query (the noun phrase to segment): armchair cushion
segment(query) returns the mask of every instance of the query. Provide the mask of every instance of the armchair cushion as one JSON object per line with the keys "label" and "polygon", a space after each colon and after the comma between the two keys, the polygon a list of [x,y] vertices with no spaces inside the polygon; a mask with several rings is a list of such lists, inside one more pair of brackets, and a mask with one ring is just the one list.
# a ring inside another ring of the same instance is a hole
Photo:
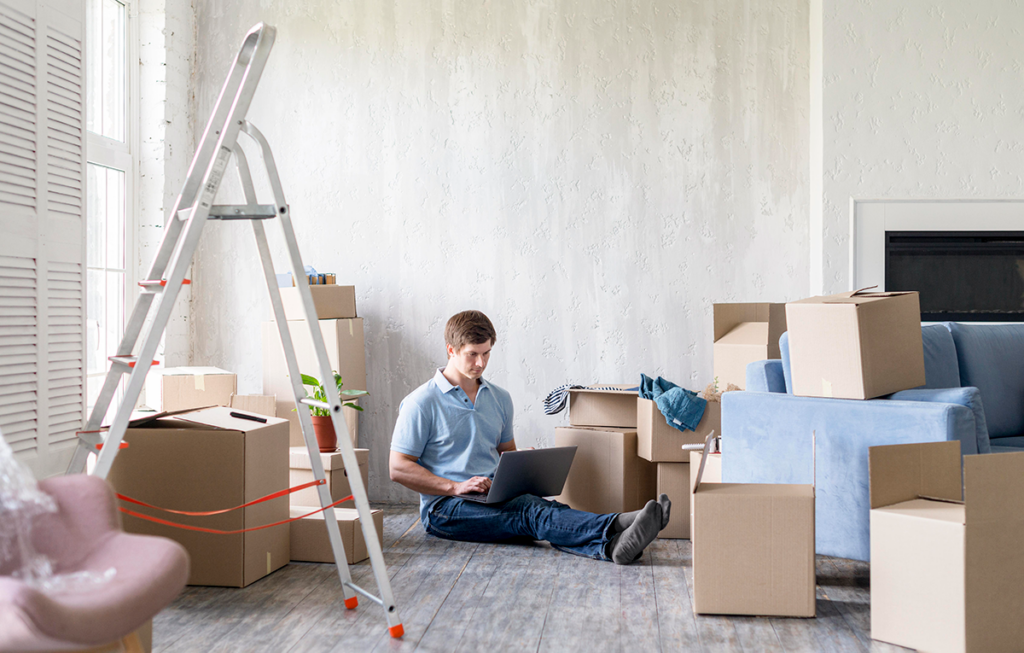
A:
{"label": "armchair cushion", "polygon": [[785,393],[786,389],[782,361],[775,359],[768,359],[749,363],[746,368],[746,390],[757,392],[772,392]]}
{"label": "armchair cushion", "polygon": [[785,387],[785,391],[788,395],[793,393],[792,377],[790,363],[788,336],[788,331],[783,333],[780,339],[780,352],[783,368]]}
{"label": "armchair cushion", "polygon": [[1024,435],[1024,342],[1024,325],[967,325],[949,322],[948,328],[955,343],[959,362],[959,371],[962,384],[977,387],[984,398],[984,409],[989,435],[995,445],[995,439]]}
{"label": "armchair cushion", "polygon": [[956,388],[962,385],[960,375],[955,344],[949,329],[942,325],[922,326],[922,335],[926,380],[924,388]]}
{"label": "armchair cushion", "polygon": [[943,403],[958,404],[971,409],[974,417],[977,447],[977,453],[991,453],[990,440],[980,391],[976,387],[929,389],[921,388],[902,391],[889,395],[886,399],[898,401],[922,401],[936,403]]}

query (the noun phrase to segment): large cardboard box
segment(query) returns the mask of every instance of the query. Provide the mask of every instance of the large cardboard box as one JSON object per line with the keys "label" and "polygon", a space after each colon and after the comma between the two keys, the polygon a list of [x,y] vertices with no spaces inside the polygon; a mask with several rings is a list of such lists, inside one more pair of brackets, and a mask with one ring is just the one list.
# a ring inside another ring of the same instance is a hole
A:
{"label": "large cardboard box", "polygon": [[802,396],[868,399],[924,385],[925,378],[918,292],[869,293],[855,291],[830,296],[810,298],[786,304],[792,382],[795,394]]}
{"label": "large cardboard box", "polygon": [[672,508],[669,524],[657,534],[659,539],[687,539],[690,535],[690,514],[688,505],[690,494],[690,463],[657,463],[657,478],[656,495],[666,494],[672,503]]}
{"label": "large cardboard box", "polygon": [[[338,501],[352,493],[348,478],[348,474],[340,453],[321,453],[320,457],[324,468],[328,487],[333,501]],[[289,451],[289,480],[291,488],[314,480],[309,455],[305,446],[300,447],[291,447]],[[319,506],[320,502],[316,487],[310,487],[291,494],[289,503],[293,506]],[[364,487],[368,489],[368,449],[354,449]],[[338,505],[354,508],[354,501],[349,501]]]}
{"label": "large cardboard box", "polygon": [[[323,512],[319,512],[290,523],[291,561],[331,563],[335,561],[327,533]],[[357,510],[334,508],[348,564],[353,564],[369,558]],[[383,510],[372,510],[372,515],[379,542],[383,542]],[[299,517],[317,509],[315,507],[299,506],[291,506],[290,511],[292,518]]]}
{"label": "large cardboard box", "polygon": [[871,624],[872,638],[924,651],[1020,651],[1024,645],[1024,491],[1024,452],[965,456],[963,460],[963,498],[961,502],[961,467],[960,444],[956,441],[873,447],[869,448],[871,556]]}
{"label": "large cardboard box", "polygon": [[[694,489],[693,590],[693,607],[697,614],[815,617],[815,499],[813,485],[707,483],[703,478],[699,467]],[[700,468],[705,468],[708,450],[706,445]]]}
{"label": "large cardboard box", "polygon": [[[699,470],[702,453],[694,451],[690,451],[689,471],[690,475],[687,491],[687,498],[689,514],[689,537],[692,541],[694,537],[693,526],[693,489],[696,484],[696,477]],[[703,472],[703,483],[722,483],[721,453],[708,453]]]}
{"label": "large cardboard box", "polygon": [[721,433],[721,403],[708,401],[704,414],[695,431],[680,431],[669,425],[654,401],[637,397],[635,403],[637,416],[638,454],[643,459],[654,462],[689,462],[689,452],[682,450],[682,444],[702,444],[711,432]]}
{"label": "large cardboard box", "polygon": [[173,412],[185,409],[215,406],[229,406],[232,395],[236,392],[236,374],[214,367],[178,367],[165,369],[162,373],[161,410],[165,412]]}
{"label": "large cardboard box", "polygon": [[[287,422],[268,416],[266,424],[229,416],[232,408],[216,407],[169,416],[161,413],[134,422],[124,435],[129,446],[118,455],[107,479],[119,493],[159,507],[187,511],[213,511],[241,505],[288,487]],[[288,563],[290,559],[288,524],[245,533],[213,534],[179,529],[127,515],[121,515],[126,532],[168,537],[184,545],[191,559],[189,585],[244,587]],[[226,531],[240,530],[288,519],[288,499],[283,497],[218,515],[195,517],[176,515],[132,505],[132,511],[179,523]]]}
{"label": "large cardboard box", "polygon": [[745,390],[746,367],[749,363],[762,360],[780,358],[779,339],[786,330],[786,304],[758,303],[713,304],[714,347],[714,374],[719,388],[725,390],[730,383]]}
{"label": "large cardboard box", "polygon": [[637,419],[635,399],[638,394],[637,388],[627,389],[631,386],[602,385],[601,387],[612,387],[621,388],[615,390],[573,389],[569,391],[569,421],[571,426],[584,426],[635,429],[637,425]]}
{"label": "large cardboard box", "polygon": [[[354,286],[343,286],[329,284],[325,285],[309,285],[318,319],[344,319],[357,317]],[[286,320],[305,320],[305,315],[302,309],[298,287],[281,288],[281,297],[285,314]]]}
{"label": "large cardboard box", "polygon": [[[319,324],[326,348],[331,369],[341,374],[345,389],[367,390],[363,319],[320,319]],[[286,362],[276,323],[265,321],[262,325],[263,393],[277,396],[277,415],[288,420],[291,446],[300,446],[304,444],[295,405]],[[289,321],[288,325],[295,349],[300,372],[310,375],[322,381],[308,326],[304,321]],[[358,446],[358,411],[345,406],[343,410],[352,444]]]}
{"label": "large cardboard box", "polygon": [[555,446],[577,445],[577,450],[562,493],[557,499],[575,509],[602,514],[637,510],[654,497],[656,478],[656,467],[636,457],[636,431],[610,429],[559,427],[555,429]]}

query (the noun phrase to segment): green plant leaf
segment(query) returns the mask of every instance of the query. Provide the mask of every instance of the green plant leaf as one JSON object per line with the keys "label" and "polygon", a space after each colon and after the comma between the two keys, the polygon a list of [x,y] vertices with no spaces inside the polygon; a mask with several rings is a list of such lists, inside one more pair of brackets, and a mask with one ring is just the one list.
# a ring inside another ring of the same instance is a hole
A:
{"label": "green plant leaf", "polygon": [[369,394],[368,391],[362,390],[355,390],[347,389],[340,391],[342,395],[347,396],[351,396],[356,397],[361,396],[365,396]]}
{"label": "green plant leaf", "polygon": [[301,374],[302,384],[317,387],[321,385],[318,379],[309,375],[305,374]]}
{"label": "green plant leaf", "polygon": [[349,402],[348,402],[344,404],[344,406],[349,407],[360,412],[363,412],[364,410],[362,407],[356,404]]}

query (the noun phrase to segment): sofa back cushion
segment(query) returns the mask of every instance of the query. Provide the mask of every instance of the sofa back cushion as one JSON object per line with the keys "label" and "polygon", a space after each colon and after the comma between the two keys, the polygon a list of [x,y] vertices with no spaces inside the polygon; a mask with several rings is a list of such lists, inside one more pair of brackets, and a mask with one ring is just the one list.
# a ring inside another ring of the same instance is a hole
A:
{"label": "sofa back cushion", "polygon": [[976,386],[980,391],[990,438],[1010,437],[1024,435],[1024,324],[1000,325],[985,325],[950,323],[946,324],[955,343],[962,386]]}
{"label": "sofa back cushion", "polygon": [[928,389],[951,388],[962,387],[956,349],[953,338],[948,328],[943,325],[922,326],[922,339],[923,343],[926,383],[922,387]]}

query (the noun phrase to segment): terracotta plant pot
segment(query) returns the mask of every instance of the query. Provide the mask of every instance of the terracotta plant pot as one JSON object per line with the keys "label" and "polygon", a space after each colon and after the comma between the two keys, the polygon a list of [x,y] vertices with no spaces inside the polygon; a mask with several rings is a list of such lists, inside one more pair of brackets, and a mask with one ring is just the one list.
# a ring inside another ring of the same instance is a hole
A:
{"label": "terracotta plant pot", "polygon": [[320,453],[329,453],[337,451],[337,436],[330,416],[317,416],[313,415],[311,418]]}

